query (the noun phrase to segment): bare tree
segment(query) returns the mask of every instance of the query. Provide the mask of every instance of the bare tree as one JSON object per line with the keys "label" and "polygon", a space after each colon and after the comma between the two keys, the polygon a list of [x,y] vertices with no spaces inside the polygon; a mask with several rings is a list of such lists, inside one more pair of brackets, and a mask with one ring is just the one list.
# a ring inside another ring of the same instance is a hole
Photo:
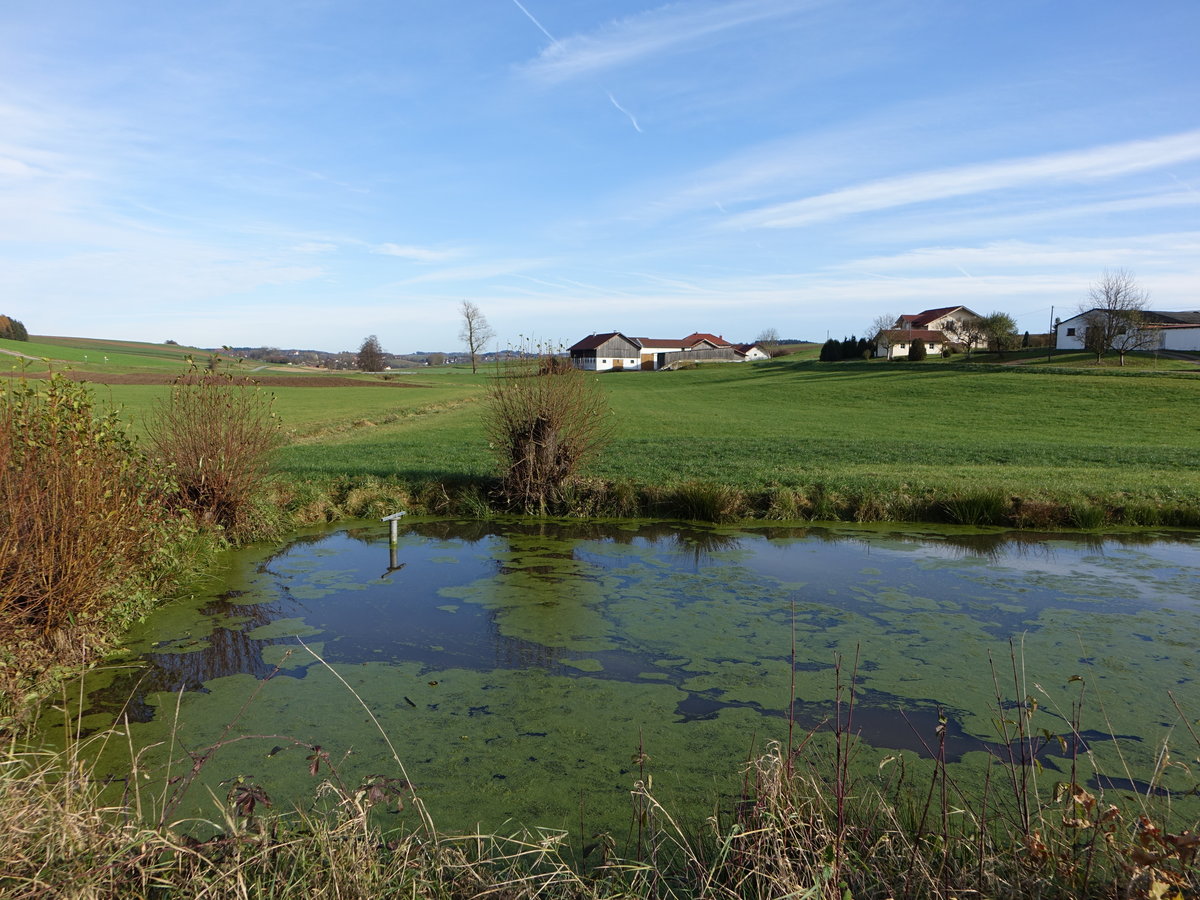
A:
{"label": "bare tree", "polygon": [[875,317],[870,325],[866,334],[867,339],[872,347],[872,354],[878,351],[879,344],[884,332],[894,329],[897,325],[898,317],[888,314],[883,314]]}
{"label": "bare tree", "polygon": [[754,343],[758,345],[768,356],[773,357],[780,355],[781,351],[780,345],[780,337],[776,328],[769,327],[762,330],[756,338]]}
{"label": "bare tree", "polygon": [[481,311],[475,303],[465,299],[460,302],[459,310],[462,320],[459,337],[464,343],[471,360],[472,369],[473,373],[477,371],[477,357],[486,345],[494,336],[494,332]]}
{"label": "bare tree", "polygon": [[385,362],[385,355],[376,335],[370,335],[363,341],[356,358],[356,367],[360,370],[368,372],[377,372],[383,369]]}
{"label": "bare tree", "polygon": [[951,337],[954,342],[965,345],[967,358],[969,361],[973,347],[987,339],[984,320],[971,317],[965,317],[961,319],[952,319],[943,326],[942,331]]}
{"label": "bare tree", "polygon": [[1125,356],[1130,351],[1148,349],[1155,345],[1159,335],[1145,327],[1144,313],[1149,294],[1140,287],[1132,273],[1124,269],[1106,270],[1099,281],[1089,288],[1088,302],[1080,307],[1084,322],[1083,342],[1086,349],[1096,354],[1098,364],[1110,349],[1119,353],[1121,366],[1125,365]]}

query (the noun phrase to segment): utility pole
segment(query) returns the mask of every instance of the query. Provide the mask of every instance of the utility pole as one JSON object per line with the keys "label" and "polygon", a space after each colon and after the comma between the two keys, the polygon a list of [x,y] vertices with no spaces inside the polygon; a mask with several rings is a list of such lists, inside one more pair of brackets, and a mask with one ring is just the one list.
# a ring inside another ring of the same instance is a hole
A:
{"label": "utility pole", "polygon": [[1048,355],[1047,359],[1048,363],[1051,362],[1052,352],[1057,339],[1057,326],[1054,317],[1054,306],[1052,305],[1050,313],[1050,321],[1051,327],[1050,332],[1050,340],[1048,344]]}

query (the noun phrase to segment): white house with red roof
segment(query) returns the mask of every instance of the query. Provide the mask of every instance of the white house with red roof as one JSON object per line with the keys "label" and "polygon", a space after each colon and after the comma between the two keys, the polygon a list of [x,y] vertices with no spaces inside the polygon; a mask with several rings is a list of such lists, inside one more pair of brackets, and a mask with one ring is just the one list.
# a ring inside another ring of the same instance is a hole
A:
{"label": "white house with red roof", "polygon": [[[908,356],[913,344],[918,341],[926,343],[926,354],[939,354],[951,344],[966,345],[959,332],[964,325],[977,331],[984,318],[963,306],[953,306],[926,310],[912,315],[900,315],[892,328],[880,332],[876,340],[875,356],[891,359]],[[972,349],[984,346],[986,342],[981,335],[970,341]]]}
{"label": "white house with red roof", "polygon": [[733,344],[720,336],[706,333],[694,333],[680,339],[667,339],[643,337],[628,337],[618,331],[591,335],[568,348],[575,367],[590,371],[635,370],[650,371],[667,368],[682,362],[738,362],[769,358],[767,354],[754,344]]}

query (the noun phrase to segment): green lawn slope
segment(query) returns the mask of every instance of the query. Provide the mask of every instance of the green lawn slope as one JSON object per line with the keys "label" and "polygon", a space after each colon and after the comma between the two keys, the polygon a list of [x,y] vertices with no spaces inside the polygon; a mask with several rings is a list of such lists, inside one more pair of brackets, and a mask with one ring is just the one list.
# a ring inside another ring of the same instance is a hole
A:
{"label": "green lawn slope", "polygon": [[[744,365],[711,365],[675,372],[611,373],[595,376],[612,403],[612,442],[586,473],[591,479],[649,489],[668,489],[697,482],[736,488],[763,512],[775,490],[857,498],[840,516],[902,518],[905,497],[915,501],[990,493],[997,502],[1035,501],[1200,511],[1200,373],[1192,362],[1143,358],[1128,367],[1086,365],[1082,356],[1045,365],[1018,357],[999,364],[953,359],[890,363],[882,360],[821,363],[804,354]],[[494,461],[481,427],[479,412],[491,371],[449,366],[364,379],[363,386],[323,386],[318,376],[293,387],[274,382],[268,390],[289,437],[277,461],[284,479],[303,481],[372,477],[408,484],[479,482],[494,473]],[[187,348],[107,343],[95,345],[112,367],[180,369]],[[166,390],[164,386],[111,384],[95,388],[100,399],[121,409],[136,431]],[[43,339],[26,345],[2,341],[3,347],[56,348],[65,355],[98,352],[84,342],[50,343]],[[892,498],[873,513],[862,511],[871,497]]]}

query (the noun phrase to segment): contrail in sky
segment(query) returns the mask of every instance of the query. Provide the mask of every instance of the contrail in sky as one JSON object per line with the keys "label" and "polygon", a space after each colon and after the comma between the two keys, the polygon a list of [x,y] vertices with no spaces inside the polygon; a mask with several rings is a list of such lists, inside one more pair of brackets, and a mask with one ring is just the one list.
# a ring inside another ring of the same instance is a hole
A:
{"label": "contrail in sky", "polygon": [[615,108],[626,115],[637,132],[642,134],[642,130],[633,114],[620,105],[611,92],[607,92],[610,100]]}
{"label": "contrail in sky", "polygon": [[556,46],[559,42],[519,0],[513,0],[514,4],[529,18],[531,22],[549,38]]}
{"label": "contrail in sky", "polygon": [[[560,42],[541,23],[519,0],[512,1],[536,27],[556,46],[561,46]],[[611,92],[606,92],[613,106],[622,113],[626,115],[634,128],[639,133],[643,133],[635,117],[619,103]]]}

